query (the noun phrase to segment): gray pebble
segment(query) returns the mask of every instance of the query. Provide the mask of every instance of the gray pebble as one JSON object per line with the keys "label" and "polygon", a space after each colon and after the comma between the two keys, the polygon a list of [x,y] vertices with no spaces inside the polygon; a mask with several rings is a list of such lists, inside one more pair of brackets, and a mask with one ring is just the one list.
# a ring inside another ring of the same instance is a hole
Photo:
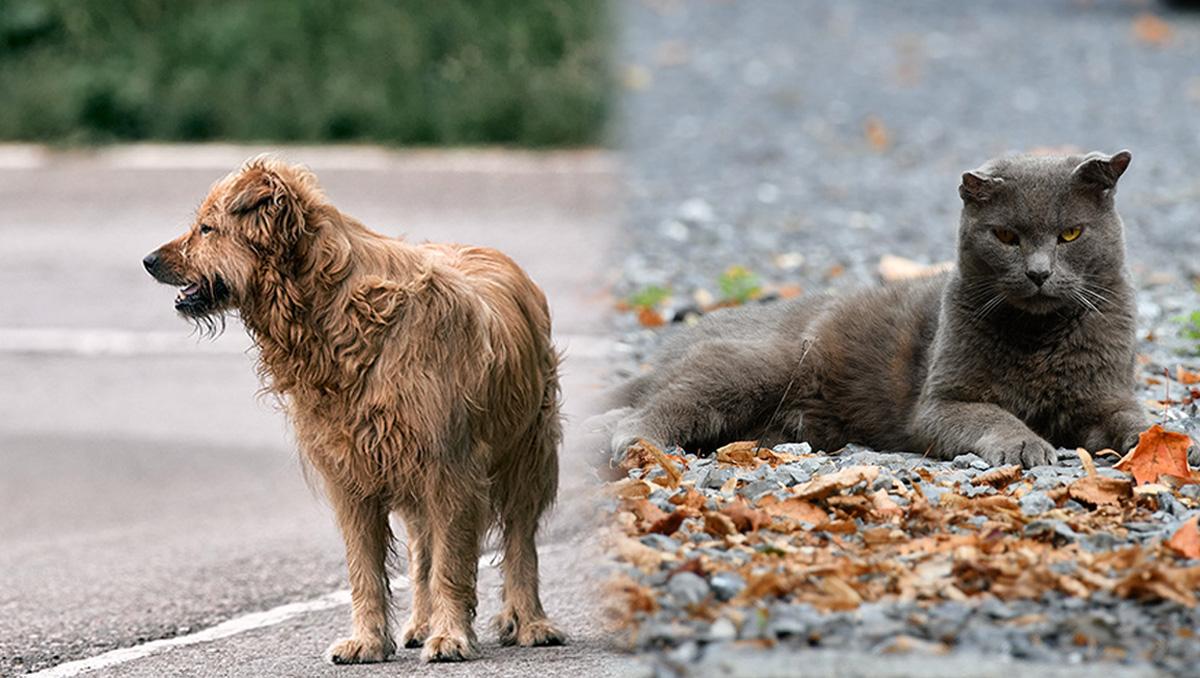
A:
{"label": "gray pebble", "polygon": [[738,490],[739,494],[753,500],[755,500],[764,495],[774,491],[782,487],[781,483],[773,479],[764,479],[753,482]]}
{"label": "gray pebble", "polygon": [[972,453],[961,455],[954,458],[952,463],[955,468],[962,469],[972,468],[981,469],[985,469],[990,468],[990,465],[980,457]]}
{"label": "gray pebble", "polygon": [[810,443],[784,443],[774,447],[773,450],[781,453],[795,455],[805,455],[813,453]]}
{"label": "gray pebble", "polygon": [[673,553],[679,550],[681,546],[679,542],[669,537],[659,534],[648,534],[640,538],[641,543],[661,551]]}
{"label": "gray pebble", "polygon": [[710,585],[718,600],[727,601],[735,597],[745,588],[746,584],[745,580],[737,573],[729,572],[719,572],[714,574],[710,578]]}
{"label": "gray pebble", "polygon": [[708,629],[708,638],[710,642],[718,642],[735,640],[737,637],[737,629],[733,622],[727,618],[723,617],[716,620]]}
{"label": "gray pebble", "polygon": [[1027,516],[1038,515],[1055,508],[1056,504],[1044,492],[1038,491],[1031,491],[1020,498],[1019,502],[1022,513]]}
{"label": "gray pebble", "polygon": [[703,578],[692,572],[684,571],[673,574],[667,583],[667,592],[681,605],[695,605],[706,599],[709,594],[709,585]]}
{"label": "gray pebble", "polygon": [[732,469],[726,468],[713,468],[705,482],[704,487],[710,489],[718,489],[731,478],[735,477],[735,473]]}

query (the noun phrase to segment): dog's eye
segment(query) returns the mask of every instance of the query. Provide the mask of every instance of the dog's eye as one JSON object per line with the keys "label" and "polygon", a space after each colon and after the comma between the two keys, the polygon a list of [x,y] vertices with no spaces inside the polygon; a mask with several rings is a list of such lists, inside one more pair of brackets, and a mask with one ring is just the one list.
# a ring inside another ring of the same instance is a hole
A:
{"label": "dog's eye", "polygon": [[201,224],[199,230],[200,234],[205,235],[211,233],[216,229],[206,224]]}

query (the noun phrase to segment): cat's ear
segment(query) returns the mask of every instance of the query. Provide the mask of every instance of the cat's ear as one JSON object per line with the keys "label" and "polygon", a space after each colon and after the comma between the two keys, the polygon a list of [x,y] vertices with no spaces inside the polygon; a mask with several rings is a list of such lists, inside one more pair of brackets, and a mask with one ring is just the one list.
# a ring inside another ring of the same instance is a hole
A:
{"label": "cat's ear", "polygon": [[959,190],[960,196],[964,202],[970,202],[981,203],[990,200],[1003,181],[1000,177],[994,177],[980,170],[973,170],[963,173]]}
{"label": "cat's ear", "polygon": [[1097,152],[1089,153],[1084,159],[1072,172],[1072,178],[1079,183],[1105,191],[1115,188],[1117,181],[1128,167],[1132,156],[1128,150],[1123,150],[1110,156]]}

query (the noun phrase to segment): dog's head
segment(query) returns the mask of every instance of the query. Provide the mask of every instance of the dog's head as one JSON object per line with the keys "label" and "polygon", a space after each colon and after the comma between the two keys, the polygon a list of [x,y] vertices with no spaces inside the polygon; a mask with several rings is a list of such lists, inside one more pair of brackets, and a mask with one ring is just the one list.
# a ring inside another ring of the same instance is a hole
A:
{"label": "dog's head", "polygon": [[322,199],[312,174],[303,168],[260,156],[249,161],[241,168],[216,183],[197,211],[196,218],[185,233],[144,257],[143,265],[157,281],[181,288],[174,302],[175,308],[185,317],[214,328],[213,322],[229,310],[241,309],[259,293],[265,274],[278,271],[287,264],[281,260],[294,250],[305,229],[305,210]]}

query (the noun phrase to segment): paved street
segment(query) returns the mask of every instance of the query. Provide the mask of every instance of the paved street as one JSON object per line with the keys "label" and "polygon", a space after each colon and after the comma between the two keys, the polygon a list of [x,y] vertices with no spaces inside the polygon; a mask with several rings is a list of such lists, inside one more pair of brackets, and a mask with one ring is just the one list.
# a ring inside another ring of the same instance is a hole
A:
{"label": "paved street", "polygon": [[[49,155],[35,148],[0,148],[0,413],[0,675],[15,675],[201,629],[285,604],[310,601],[345,588],[340,540],[325,502],[307,486],[281,415],[268,397],[259,397],[247,340],[235,321],[215,343],[196,340],[172,309],[173,290],[153,283],[141,269],[140,257],[181,230],[211,183],[258,149],[141,147],[84,155]],[[512,255],[548,291],[560,346],[566,349],[566,409],[576,424],[584,417],[606,371],[604,257],[616,230],[616,181],[611,157],[599,154],[422,153],[394,155],[368,149],[292,149],[283,155],[312,165],[336,205],[382,233],[495,245]],[[561,649],[501,650],[486,622],[498,607],[498,573],[488,560],[482,568],[480,622],[484,659],[467,667],[436,669],[437,675],[602,675],[618,671],[626,660],[607,652],[595,613],[591,516],[586,498],[592,477],[573,430],[563,454],[562,501],[544,531],[542,568],[547,609],[569,632],[573,644]],[[227,638],[171,649],[103,669],[102,675],[333,675],[318,659],[325,646],[348,630],[348,605],[332,604]],[[401,651],[394,663],[353,674],[418,674],[417,651]],[[407,614],[407,591],[399,590],[397,617]]]}

